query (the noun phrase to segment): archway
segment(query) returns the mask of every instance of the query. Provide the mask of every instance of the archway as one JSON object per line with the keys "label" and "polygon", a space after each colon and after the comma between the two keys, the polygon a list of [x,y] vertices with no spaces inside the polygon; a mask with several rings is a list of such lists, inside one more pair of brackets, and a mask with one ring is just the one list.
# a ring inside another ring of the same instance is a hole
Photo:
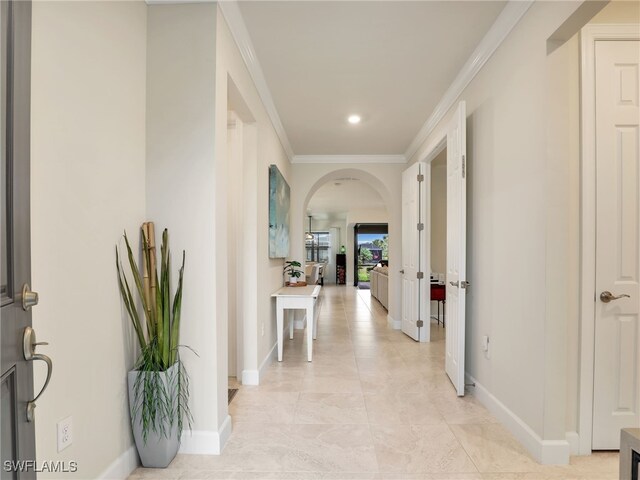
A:
{"label": "archway", "polygon": [[[360,226],[361,240],[365,241],[368,237],[372,242],[374,237],[365,233],[365,224],[378,224],[386,235],[389,218],[387,203],[379,192],[368,183],[354,176],[342,176],[322,184],[308,200],[306,212],[309,222],[305,227],[305,232],[312,228],[314,232],[322,232],[315,236],[324,240],[322,246],[318,242],[305,239],[306,253],[304,260],[320,261],[320,255],[327,265],[326,269],[325,282],[332,283],[336,280],[336,268],[337,260],[335,255],[342,246],[346,257],[345,268],[341,277],[347,285],[356,285],[359,277],[366,277],[368,273],[362,269],[359,276],[356,272],[357,258],[363,259],[356,253],[358,245],[354,236],[356,226]],[[381,256],[383,250],[375,250]],[[377,249],[372,244],[370,248]],[[317,248],[313,247],[318,243]]]}
{"label": "archway", "polygon": [[311,199],[322,186],[340,179],[353,178],[366,184],[377,192],[382,198],[386,206],[388,214],[389,242],[389,298],[388,321],[393,328],[399,328],[401,315],[400,278],[397,274],[401,260],[402,244],[401,213],[401,175],[404,165],[392,164],[368,165],[366,171],[358,165],[312,164],[295,164],[293,168],[293,178],[291,220],[291,258],[296,259],[304,258],[305,243],[304,239],[307,217],[307,210]]}

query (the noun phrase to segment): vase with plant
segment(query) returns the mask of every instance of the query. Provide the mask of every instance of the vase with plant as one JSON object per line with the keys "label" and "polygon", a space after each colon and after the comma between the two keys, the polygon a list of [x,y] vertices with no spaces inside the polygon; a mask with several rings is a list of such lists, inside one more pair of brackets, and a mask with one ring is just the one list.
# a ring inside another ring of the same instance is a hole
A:
{"label": "vase with plant", "polygon": [[289,285],[298,284],[298,279],[302,276],[303,272],[296,267],[301,267],[301,263],[297,261],[286,261],[283,270],[283,276],[289,276]]}
{"label": "vase with plant", "polygon": [[127,278],[116,246],[116,262],[119,286],[124,305],[133,326],[140,350],[134,369],[128,375],[129,401],[133,434],[143,467],[166,468],[177,453],[185,420],[190,428],[192,419],[188,404],[189,394],[189,378],[179,355],[179,343],[185,252],[182,253],[182,264],[179,271],[177,288],[171,299],[171,281],[170,254],[167,229],[163,230],[160,254],[160,273],[158,274],[155,238],[153,223],[149,222],[142,225],[142,271],[138,268],[126,231],[124,237],[132,281],[132,285]]}

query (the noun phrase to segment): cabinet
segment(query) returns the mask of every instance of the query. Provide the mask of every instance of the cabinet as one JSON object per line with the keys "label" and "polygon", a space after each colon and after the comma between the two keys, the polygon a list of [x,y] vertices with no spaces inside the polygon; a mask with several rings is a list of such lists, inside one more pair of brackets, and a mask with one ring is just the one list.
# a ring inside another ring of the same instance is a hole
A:
{"label": "cabinet", "polygon": [[341,285],[346,285],[346,254],[336,254],[336,284]]}

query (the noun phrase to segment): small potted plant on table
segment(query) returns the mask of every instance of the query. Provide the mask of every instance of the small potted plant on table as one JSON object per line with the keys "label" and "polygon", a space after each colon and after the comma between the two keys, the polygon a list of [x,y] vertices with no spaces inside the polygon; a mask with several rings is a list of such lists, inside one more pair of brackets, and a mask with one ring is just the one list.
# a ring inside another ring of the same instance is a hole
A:
{"label": "small potted plant on table", "polygon": [[303,275],[303,271],[297,269],[297,267],[301,267],[301,263],[297,261],[286,261],[284,267],[283,272],[283,276],[289,276],[289,281],[284,284],[287,286],[306,286],[306,282],[297,280]]}

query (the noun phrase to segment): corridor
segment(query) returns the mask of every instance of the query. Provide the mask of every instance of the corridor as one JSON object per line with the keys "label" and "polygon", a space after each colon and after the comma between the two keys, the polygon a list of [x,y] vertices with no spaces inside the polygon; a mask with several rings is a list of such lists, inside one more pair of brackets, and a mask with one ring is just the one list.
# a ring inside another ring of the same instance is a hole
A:
{"label": "corridor", "polygon": [[273,362],[261,386],[242,387],[229,406],[233,422],[233,433],[221,456],[179,455],[166,470],[138,468],[129,479],[235,479],[338,480],[342,479],[507,480],[613,480],[618,478],[618,453],[598,453],[588,457],[572,457],[570,466],[542,466],[537,464],[502,426],[470,395],[459,399],[444,372],[444,330],[432,323],[432,343],[420,344],[387,327],[386,312],[366,291],[347,287],[328,286],[323,289],[324,296],[312,363],[306,362],[306,348],[302,331],[296,330],[293,341],[285,340],[283,363]]}

